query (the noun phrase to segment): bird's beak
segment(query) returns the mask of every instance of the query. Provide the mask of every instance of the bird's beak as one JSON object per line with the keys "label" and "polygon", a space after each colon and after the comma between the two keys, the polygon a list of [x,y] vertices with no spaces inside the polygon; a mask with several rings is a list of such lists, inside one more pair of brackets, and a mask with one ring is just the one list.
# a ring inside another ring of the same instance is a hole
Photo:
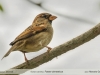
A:
{"label": "bird's beak", "polygon": [[51,16],[50,15],[49,20],[54,20],[58,17],[54,16]]}

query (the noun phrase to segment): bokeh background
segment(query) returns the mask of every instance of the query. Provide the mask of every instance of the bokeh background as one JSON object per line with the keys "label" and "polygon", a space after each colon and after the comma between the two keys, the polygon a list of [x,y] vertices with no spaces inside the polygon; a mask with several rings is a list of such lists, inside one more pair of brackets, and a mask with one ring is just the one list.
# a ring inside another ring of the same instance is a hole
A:
{"label": "bokeh background", "polygon": [[[0,5],[2,6],[3,10],[0,10],[0,59],[2,59],[3,56],[9,49],[10,48],[9,43],[14,40],[15,37],[17,36],[26,28],[31,24],[36,15],[43,12],[47,12],[57,16],[58,17],[57,19],[53,21],[54,35],[52,40],[48,46],[52,47],[52,48],[57,46],[85,32],[100,22],[100,0],[0,0]],[[45,63],[35,69],[100,69],[100,36],[97,36],[97,37],[86,43],[68,52],[61,55],[46,63]],[[24,58],[22,53],[18,51],[14,52],[12,52],[9,56],[0,61],[0,70],[6,70],[24,62]],[[37,52],[27,53],[26,55],[28,59],[31,59],[47,51],[47,49],[45,48]],[[26,73],[20,75],[30,75]],[[78,75],[76,74],[75,74],[73,75]],[[82,75],[87,75],[85,74],[84,74]]]}

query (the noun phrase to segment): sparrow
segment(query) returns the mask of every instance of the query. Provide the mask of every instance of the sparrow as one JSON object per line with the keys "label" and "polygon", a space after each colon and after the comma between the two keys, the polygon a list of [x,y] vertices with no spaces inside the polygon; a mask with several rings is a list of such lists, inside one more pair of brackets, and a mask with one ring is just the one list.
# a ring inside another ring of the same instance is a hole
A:
{"label": "sparrow", "polygon": [[40,50],[44,48],[45,47],[49,48],[48,49],[49,52],[52,48],[47,46],[50,42],[51,41],[53,36],[53,32],[52,21],[56,19],[57,17],[52,15],[49,13],[40,13],[40,14],[36,16],[32,24],[27,28],[18,36],[15,38],[15,40],[10,43],[11,47],[8,51],[3,57],[2,60],[5,56],[6,57],[13,51],[19,51],[23,53],[24,54],[24,58],[27,63],[28,59],[26,57],[25,53],[31,52],[35,52]]}

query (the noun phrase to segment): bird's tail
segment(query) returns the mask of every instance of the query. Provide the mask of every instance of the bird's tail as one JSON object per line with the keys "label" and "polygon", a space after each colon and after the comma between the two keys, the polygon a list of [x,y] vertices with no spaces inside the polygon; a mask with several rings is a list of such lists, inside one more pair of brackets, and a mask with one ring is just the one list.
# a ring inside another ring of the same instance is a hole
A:
{"label": "bird's tail", "polygon": [[15,47],[13,45],[9,50],[3,57],[1,60],[5,57],[7,57],[11,52],[15,50]]}

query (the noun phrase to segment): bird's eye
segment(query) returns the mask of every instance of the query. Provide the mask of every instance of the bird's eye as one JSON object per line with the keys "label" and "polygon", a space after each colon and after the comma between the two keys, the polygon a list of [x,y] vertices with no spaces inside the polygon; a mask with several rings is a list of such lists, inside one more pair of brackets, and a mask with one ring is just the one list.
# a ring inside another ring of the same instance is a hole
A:
{"label": "bird's eye", "polygon": [[47,18],[47,15],[41,15],[42,18]]}

